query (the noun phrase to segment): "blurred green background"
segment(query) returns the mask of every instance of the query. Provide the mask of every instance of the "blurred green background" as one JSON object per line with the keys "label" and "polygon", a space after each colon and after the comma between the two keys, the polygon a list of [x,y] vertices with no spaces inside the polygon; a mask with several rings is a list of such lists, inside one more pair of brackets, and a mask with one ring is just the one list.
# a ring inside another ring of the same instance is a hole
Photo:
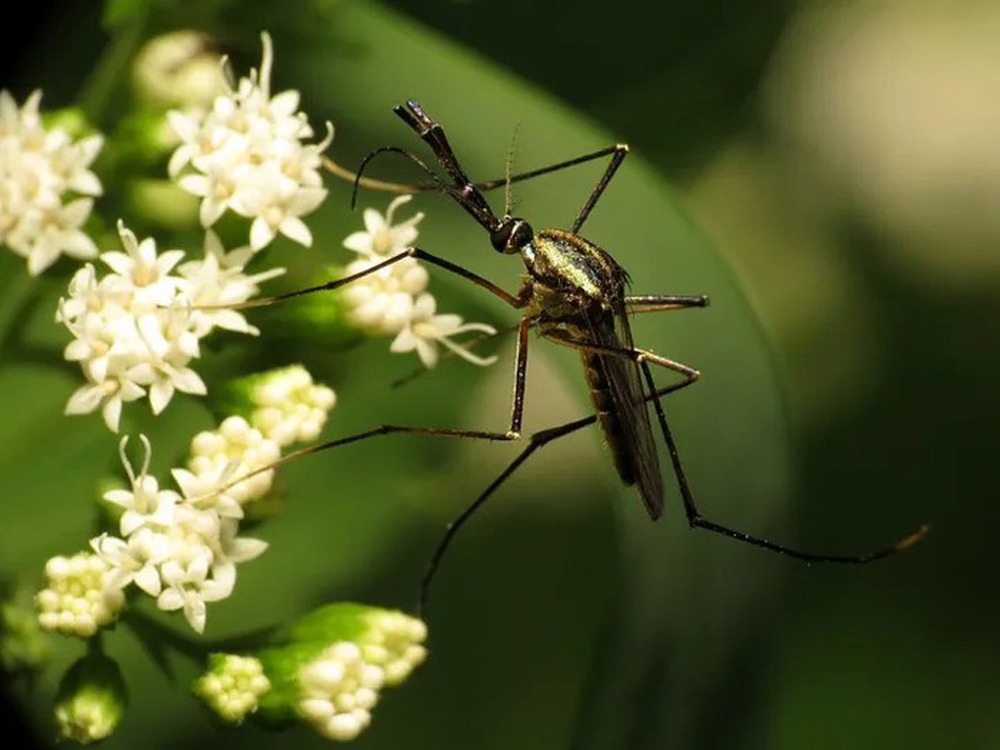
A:
{"label": "blurred green background", "polygon": [[[240,74],[259,62],[259,30],[272,32],[276,53],[274,90],[297,88],[314,126],[329,118],[338,130],[330,154],[349,167],[379,144],[417,145],[389,107],[415,97],[448,127],[452,142],[475,178],[499,177],[516,127],[516,167],[528,169],[623,140],[634,149],[583,232],[628,267],[637,293],[708,293],[711,308],[637,319],[636,341],[702,370],[704,382],[668,400],[667,407],[701,510],[714,520],[810,550],[850,553],[881,546],[928,521],[932,536],[906,555],[863,568],[809,567],[707,534],[688,532],[672,487],[663,520],[650,524],[632,491],[620,488],[595,432],[579,433],[533,458],[459,538],[431,594],[431,659],[402,688],[387,695],[358,748],[769,748],[1000,747],[1000,655],[993,541],[998,513],[990,488],[1000,402],[994,395],[1000,301],[1000,3],[983,1],[707,0],[701,3],[534,3],[527,0],[405,3],[293,0],[288,2],[150,3],[146,25],[117,36],[123,60],[143,37],[178,26],[202,28],[221,40]],[[439,531],[518,450],[510,446],[447,445],[398,437],[299,462],[285,472],[286,512],[253,532],[272,543],[267,555],[242,569],[235,596],[209,610],[209,638],[296,617],[321,601],[352,599],[407,609]],[[47,557],[80,549],[91,532],[93,487],[116,465],[115,441],[97,419],[61,416],[76,373],[5,357],[0,364],[0,573],[10,581],[37,574]],[[388,385],[409,368],[376,340],[348,350],[301,339],[269,340],[263,316],[264,346],[244,351],[226,340],[205,364],[215,374],[303,359],[341,398],[326,433],[342,435],[382,422],[479,426],[504,424],[509,406],[509,366],[483,372],[451,363],[400,391]],[[130,713],[108,747],[318,747],[323,743],[304,728],[280,735],[216,729],[185,691],[195,665],[174,658],[172,679],[154,669],[134,636],[119,627],[109,640],[133,691]],[[110,39],[98,4],[64,3],[42,14],[16,53],[7,49],[3,85],[22,98],[41,85],[48,108],[71,104]],[[476,226],[446,201],[424,196],[421,245],[514,288],[520,264],[494,255]],[[532,349],[526,428],[536,430],[587,412],[585,390],[574,355],[540,343]],[[568,226],[601,171],[593,165],[517,187],[517,210],[538,226]],[[312,219],[316,249],[281,248],[274,261],[294,268],[290,286],[318,263],[344,262],[339,242],[359,225],[342,186],[331,184],[331,197]],[[134,415],[127,429],[149,433],[161,476],[195,431],[213,424],[203,404],[179,401],[157,422]],[[48,674],[31,688],[11,684],[11,700],[40,743],[48,742],[51,686],[81,646],[65,642]],[[512,313],[438,273],[431,284],[444,309],[502,325]],[[24,264],[7,253],[0,260],[4,331],[17,324]],[[43,305],[28,325],[30,341],[51,349],[63,341]],[[54,300],[65,286],[69,265],[43,284],[43,299]],[[378,175],[406,179],[406,164],[385,160]],[[111,90],[106,115],[111,125],[121,91]],[[385,196],[365,195],[366,204],[385,207]]]}

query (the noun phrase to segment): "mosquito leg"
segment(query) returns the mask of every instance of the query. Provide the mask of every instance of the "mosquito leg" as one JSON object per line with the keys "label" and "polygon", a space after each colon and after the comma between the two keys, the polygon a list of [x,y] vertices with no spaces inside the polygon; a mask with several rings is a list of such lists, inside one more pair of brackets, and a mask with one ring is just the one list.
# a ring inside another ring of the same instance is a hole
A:
{"label": "mosquito leg", "polygon": [[698,511],[683,468],[678,451],[667,421],[660,397],[647,361],[643,358],[639,363],[648,387],[655,396],[652,400],[664,439],[666,443],[682,499],[689,527],[705,529],[745,543],[808,562],[848,564],[863,564],[901,552],[921,540],[930,529],[925,525],[888,547],[859,555],[832,555],[811,553],[793,549],[747,533],[730,528],[704,518]]}
{"label": "mosquito leg", "polygon": [[[544,333],[545,338],[554,342],[577,350],[605,356],[619,357],[631,360],[638,364],[650,362],[683,375],[685,386],[698,380],[701,372],[696,369],[645,350],[605,346],[575,339],[562,335],[557,332]],[[655,383],[651,388],[650,393],[656,392]]]}
{"label": "mosquito leg", "polygon": [[698,371],[641,349],[629,349],[599,346],[548,335],[549,340],[577,349],[607,356],[617,356],[633,360],[641,367],[649,393],[656,395],[646,398],[652,401],[677,480],[688,522],[692,528],[703,528],[743,542],[808,562],[851,564],[864,564],[897,553],[913,545],[925,536],[929,529],[925,525],[886,548],[855,556],[818,554],[796,550],[722,525],[704,518],[698,511],[681,463],[678,451],[667,421],[662,402],[650,369],[650,363],[662,366],[685,375],[682,385],[688,385],[699,378]]}
{"label": "mosquito leg", "polygon": [[333,290],[352,283],[408,258],[423,260],[463,278],[485,289],[501,299],[511,306],[518,309],[524,307],[526,301],[512,294],[490,281],[461,266],[427,252],[417,247],[412,247],[354,274],[317,285],[271,297],[255,299],[240,303],[221,305],[205,305],[194,309],[242,309],[266,306],[297,297],[319,292]]}
{"label": "mosquito leg", "polygon": [[265,471],[270,471],[304,456],[340,447],[382,435],[399,434],[506,442],[519,439],[523,418],[528,346],[528,333],[535,321],[530,317],[524,317],[518,327],[518,343],[515,357],[514,378],[510,423],[506,432],[461,429],[394,425],[384,424],[363,432],[310,445],[290,453],[267,465],[258,467],[230,481],[216,491],[221,492]]}
{"label": "mosquito leg", "polygon": [[635,314],[667,310],[684,309],[695,307],[701,308],[709,306],[709,298],[704,295],[638,295],[625,297],[626,313]]}
{"label": "mosquito leg", "polygon": [[[425,611],[430,585],[448,548],[460,529],[486,502],[505,481],[537,450],[551,442],[597,422],[597,415],[592,415],[532,434],[527,445],[492,483],[449,524],[430,559],[420,584],[417,609],[419,616]],[[677,391],[691,384],[694,380],[685,380],[655,390],[652,394],[646,397],[645,401],[651,401]]]}

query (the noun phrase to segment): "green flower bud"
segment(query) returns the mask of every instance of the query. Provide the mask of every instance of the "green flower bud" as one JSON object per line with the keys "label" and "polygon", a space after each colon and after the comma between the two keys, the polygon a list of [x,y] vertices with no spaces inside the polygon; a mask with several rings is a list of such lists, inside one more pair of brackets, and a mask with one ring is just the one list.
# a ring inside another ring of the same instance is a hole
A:
{"label": "green flower bud", "polygon": [[41,629],[33,605],[8,600],[0,606],[0,669],[9,674],[34,671],[40,668],[51,656],[52,645]]}
{"label": "green flower bud", "polygon": [[127,701],[126,687],[117,663],[103,654],[90,653],[73,664],[63,677],[58,690],[54,714],[58,726],[60,739],[69,740],[82,744],[97,742],[111,735],[121,721]]}
{"label": "green flower bud", "polygon": [[212,711],[225,722],[231,724],[239,724],[256,711],[261,698],[272,689],[260,660],[254,657],[220,653],[210,655],[208,669],[193,685],[193,692],[202,698]]}

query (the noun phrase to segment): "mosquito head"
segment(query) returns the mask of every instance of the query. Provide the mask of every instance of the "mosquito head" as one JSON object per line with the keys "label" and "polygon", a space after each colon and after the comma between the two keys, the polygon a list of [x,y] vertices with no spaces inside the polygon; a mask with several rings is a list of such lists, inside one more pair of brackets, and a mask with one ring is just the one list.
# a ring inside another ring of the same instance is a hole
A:
{"label": "mosquito head", "polygon": [[491,232],[491,242],[495,250],[507,254],[519,253],[531,243],[534,237],[533,228],[523,219],[505,216],[496,229]]}

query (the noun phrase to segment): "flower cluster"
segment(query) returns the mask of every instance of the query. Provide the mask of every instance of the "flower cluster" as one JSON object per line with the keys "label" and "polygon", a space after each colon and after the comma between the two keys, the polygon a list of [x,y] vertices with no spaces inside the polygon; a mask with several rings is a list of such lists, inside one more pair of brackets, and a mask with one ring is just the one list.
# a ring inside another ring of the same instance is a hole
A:
{"label": "flower cluster", "polygon": [[121,441],[122,461],[130,481],[130,488],[106,491],[103,498],[121,511],[118,523],[120,536],[106,533],[91,540],[91,547],[110,568],[105,578],[106,585],[121,589],[132,584],[157,600],[157,606],[166,611],[183,610],[188,623],[197,632],[203,632],[206,619],[206,603],[226,598],[232,593],[236,580],[236,564],[253,559],[266,550],[266,542],[236,536],[243,508],[230,493],[226,483],[238,467],[213,481],[176,468],[172,473],[182,492],[160,488],[157,479],[148,474],[151,451],[148,441],[141,437],[145,453],[142,467],[137,475],[125,454],[126,438]]}
{"label": "flower cluster", "polygon": [[103,559],[96,555],[84,552],[70,557],[57,556],[50,559],[45,566],[45,573],[48,585],[36,595],[39,625],[44,629],[82,637],[90,637],[101,627],[112,622],[124,605],[124,597],[120,587],[109,583],[107,579],[110,567]]}
{"label": "flower cluster", "polygon": [[50,266],[63,254],[82,259],[94,257],[98,249],[82,228],[93,207],[93,197],[102,194],[102,185],[90,168],[104,142],[100,135],[94,135],[75,141],[65,129],[58,127],[46,129],[39,114],[40,90],[31,94],[20,109],[8,91],[0,91],[0,242],[27,259],[29,273],[36,276]]}
{"label": "flower cluster", "polygon": [[[240,416],[228,417],[214,430],[198,433],[193,439],[186,467],[170,471],[178,490],[162,488],[157,479],[149,474],[151,447],[146,437],[140,436],[145,455],[137,473],[126,455],[127,437],[121,440],[120,451],[129,486],[104,493],[104,500],[118,512],[116,533],[104,533],[91,540],[92,553],[81,553],[72,558],[53,557],[46,567],[48,586],[36,596],[40,624],[47,629],[87,637],[113,620],[124,605],[123,591],[131,585],[157,599],[157,605],[165,611],[182,610],[191,628],[202,633],[206,620],[206,603],[229,597],[236,583],[236,565],[256,558],[267,548],[263,541],[237,536],[247,505],[260,500],[271,490],[275,465],[280,459],[282,446],[295,442],[287,437],[309,433],[326,419],[315,414],[317,399],[332,408],[335,398],[330,390],[305,377],[311,387],[304,387],[301,365],[258,377],[260,383],[270,383],[275,391],[289,394],[286,404],[277,404],[273,392],[267,409],[279,409],[286,417],[263,432]],[[260,401],[251,400],[247,407],[255,414],[267,412]],[[282,387],[290,376],[300,389]]]}
{"label": "flower cluster", "polygon": [[278,726],[300,720],[306,722],[325,738],[346,742],[355,738],[371,723],[371,713],[386,688],[401,684],[426,657],[427,628],[423,621],[400,612],[348,603],[328,604],[310,613],[294,626],[280,643],[250,655],[211,654],[206,672],[194,683],[194,692],[223,720],[234,725],[259,716],[267,726]]}
{"label": "flower cluster", "polygon": [[258,333],[241,314],[231,309],[199,309],[203,306],[230,304],[245,301],[258,291],[257,283],[284,272],[281,268],[250,276],[242,271],[251,253],[246,247],[226,252],[213,232],[207,232],[204,258],[181,263],[185,252],[173,249],[158,254],[153,238],[139,239],[120,222],[119,233],[125,252],[109,251],[99,257],[111,272],[99,277],[93,265],[87,264],[77,271],[69,284],[69,297],[60,302],[57,318],[75,337],[65,349],[66,359],[79,362],[88,382],[72,395],[65,410],[69,414],[88,413],[100,408],[110,430],[117,432],[124,403],[148,397],[153,413],[158,414],[167,406],[176,391],[202,395],[207,391],[204,382],[189,365],[200,353],[200,340],[217,328],[251,334]]}
{"label": "flower cluster", "polygon": [[256,657],[233,654],[212,654],[209,659],[209,669],[194,682],[193,690],[209,707],[217,715],[228,724],[239,724],[257,709],[260,699],[271,690],[271,684],[264,672],[262,663]]}
{"label": "flower cluster", "polygon": [[[383,688],[400,684],[426,657],[427,626],[420,620],[397,611],[373,610],[357,607],[353,613],[350,605],[333,605],[318,613],[320,617],[329,620],[338,615],[358,620],[360,627],[356,626],[350,640],[340,640],[325,646],[317,655],[300,666],[297,675],[299,691],[294,710],[324,737],[341,741],[353,739],[370,724],[372,710],[378,701]],[[299,629],[310,630],[311,626]]]}
{"label": "flower cluster", "polygon": [[[416,351],[425,368],[434,367],[439,357],[437,345],[441,344],[463,359],[478,365],[491,365],[497,358],[477,356],[468,347],[451,340],[454,336],[470,332],[477,332],[488,336],[497,333],[493,327],[479,323],[465,323],[458,314],[436,314],[436,300],[428,291],[428,274],[415,258],[406,257],[357,280],[342,289],[342,298],[347,305],[349,318],[354,325],[373,335],[394,336],[390,351],[397,353]],[[352,233],[344,242],[344,246],[360,256],[347,266],[344,272],[345,277],[360,273],[406,250],[418,238],[417,224],[424,218],[421,212],[398,224],[393,224],[394,212],[412,197],[405,194],[393,200],[384,216],[373,208],[364,211],[365,230]]]}
{"label": "flower cluster", "polygon": [[298,112],[299,92],[292,89],[273,96],[269,92],[274,50],[269,35],[263,33],[263,57],[259,73],[254,70],[216,98],[208,111],[169,112],[169,122],[181,142],[170,159],[168,171],[183,190],[201,198],[200,221],[205,228],[211,227],[227,210],[252,220],[249,245],[256,251],[268,245],[279,233],[305,246],[312,244],[312,234],[300,217],[313,211],[327,197],[320,174],[321,154],[332,139],[332,127],[328,126],[327,137],[315,145],[302,142],[315,135],[304,113]]}
{"label": "flower cluster", "polygon": [[283,448],[296,442],[307,443],[316,441],[326,422],[328,414],[337,401],[334,391],[326,386],[314,383],[310,373],[300,365],[293,365],[256,376],[251,377],[248,382],[248,401],[255,406],[249,421],[267,437]]}

